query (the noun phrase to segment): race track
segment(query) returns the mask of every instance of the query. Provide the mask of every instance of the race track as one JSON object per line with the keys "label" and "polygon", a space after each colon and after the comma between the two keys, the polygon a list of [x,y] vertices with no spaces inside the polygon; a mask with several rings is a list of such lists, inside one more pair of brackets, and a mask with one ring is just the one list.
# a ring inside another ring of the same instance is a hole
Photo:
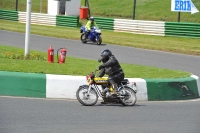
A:
{"label": "race track", "polygon": [[[67,56],[72,56],[82,58],[97,60],[100,56],[100,52],[104,49],[110,49],[117,58],[121,63],[139,64],[141,65],[152,66],[171,69],[178,70],[186,71],[190,72],[199,77],[200,77],[200,73],[199,69],[200,63],[200,56],[193,56],[189,55],[179,54],[164,52],[149,50],[140,49],[138,48],[122,47],[114,45],[104,44],[99,46],[97,45],[87,44],[83,44],[78,40],[71,40],[55,38],[35,35],[31,35],[30,40],[30,49],[33,50],[37,50],[46,52],[50,45],[52,45],[56,52],[58,48],[67,47]],[[12,32],[0,30],[0,44],[1,44],[25,48],[25,34],[22,33]]]}
{"label": "race track", "polygon": [[[90,133],[88,132],[97,133],[107,132],[124,133],[200,133],[200,118],[199,114],[200,108],[200,103],[199,99],[195,100],[185,101],[157,102],[144,102],[138,101],[134,107],[124,107],[120,105],[106,105],[97,104],[96,106],[88,107],[83,106],[75,100],[70,101],[68,100],[18,98],[6,97],[0,97],[0,133]],[[120,62],[145,65],[187,71],[192,73],[200,77],[200,73],[199,69],[200,63],[200,57],[187,55],[170,53],[126,47],[123,47],[106,44],[100,46],[89,44],[83,44],[79,41],[32,35],[31,38],[30,46],[32,50],[46,51],[51,44],[55,50],[61,47],[67,47],[68,51],[67,55],[83,58],[97,60],[101,51],[106,48],[111,49]],[[0,44],[9,45],[24,48],[25,42],[25,35],[21,33],[12,32],[0,30]]]}
{"label": "race track", "polygon": [[107,105],[107,106],[99,104],[95,106],[90,107],[82,106],[76,101],[40,99],[14,98],[6,97],[0,97],[0,133],[100,133],[104,132],[117,133],[200,133],[200,126],[199,128],[200,120],[199,112],[200,108],[200,101],[166,102],[137,102],[136,106],[130,107],[125,107],[121,105]]}

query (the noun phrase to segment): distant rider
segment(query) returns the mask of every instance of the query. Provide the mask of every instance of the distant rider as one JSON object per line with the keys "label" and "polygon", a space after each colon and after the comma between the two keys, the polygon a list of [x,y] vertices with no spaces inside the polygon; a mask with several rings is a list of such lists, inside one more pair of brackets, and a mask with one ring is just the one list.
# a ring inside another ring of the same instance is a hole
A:
{"label": "distant rider", "polygon": [[86,31],[85,39],[88,38],[88,34],[89,34],[92,27],[97,27],[98,29],[98,27],[95,21],[94,22],[94,17],[91,16],[89,19],[89,20],[85,26],[87,33]]}
{"label": "distant rider", "polygon": [[[119,93],[117,89],[117,84],[119,84],[124,78],[124,73],[118,61],[109,49],[106,49],[101,52],[101,58],[97,60],[100,62],[101,62],[102,60],[103,64],[99,66],[99,70],[101,70],[99,74],[99,77],[103,77],[106,73],[108,76],[108,81],[112,86],[114,90],[114,94],[118,95]],[[102,92],[105,93],[102,95],[105,95],[106,92]]]}

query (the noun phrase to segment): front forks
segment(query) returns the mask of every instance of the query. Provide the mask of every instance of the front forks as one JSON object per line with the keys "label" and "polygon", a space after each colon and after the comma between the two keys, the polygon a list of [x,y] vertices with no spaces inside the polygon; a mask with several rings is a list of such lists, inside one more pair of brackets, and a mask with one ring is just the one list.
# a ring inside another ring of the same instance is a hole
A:
{"label": "front forks", "polygon": [[87,93],[88,95],[91,89],[91,85],[89,85],[89,87],[87,91]]}
{"label": "front forks", "polygon": [[[99,97],[103,97],[103,95],[101,93],[99,88],[97,87],[99,86],[94,85],[93,91],[96,91]],[[87,95],[89,95],[89,94],[92,89],[92,85],[89,85],[89,87],[87,91]]]}
{"label": "front forks", "polygon": [[96,35],[95,40],[98,41],[98,40],[100,36],[101,35]]}

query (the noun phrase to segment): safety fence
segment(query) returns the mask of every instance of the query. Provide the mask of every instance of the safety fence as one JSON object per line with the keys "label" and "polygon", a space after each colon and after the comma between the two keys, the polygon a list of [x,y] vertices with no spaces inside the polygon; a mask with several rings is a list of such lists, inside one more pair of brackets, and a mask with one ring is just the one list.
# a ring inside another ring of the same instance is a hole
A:
{"label": "safety fence", "polygon": [[153,21],[149,21],[133,20],[119,19],[115,19],[114,22],[114,31],[127,32],[138,34],[156,35],[163,36],[165,35],[165,22]]}
{"label": "safety fence", "polygon": [[[74,27],[78,27],[79,23],[79,17],[77,16],[69,16],[53,15],[37,13],[31,13],[31,24],[47,25],[50,26],[57,26]],[[19,21],[21,23],[26,23],[26,12],[14,11],[4,10],[0,10],[0,19],[15,21]]]}
{"label": "safety fence", "polygon": [[[56,16],[45,14],[35,13],[31,13],[31,23],[34,24],[45,25],[52,26],[56,26]],[[22,23],[26,23],[26,12],[19,12],[18,17],[19,15],[18,21]]]}
{"label": "safety fence", "polygon": [[178,22],[180,23],[176,22],[166,22],[165,25],[165,35],[167,36],[171,36],[186,37],[200,38],[200,23],[188,23]]}
{"label": "safety fence", "polygon": [[[200,38],[200,23],[193,23],[173,22],[149,21],[136,20],[118,19],[96,17],[95,18],[95,19],[98,25],[101,29],[111,30],[119,32],[125,32],[137,34],[157,35],[158,36],[168,36],[185,37],[196,38]],[[55,16],[46,14],[36,13],[31,13],[31,23],[34,24],[38,24],[54,26],[75,27],[79,27],[79,16],[69,16],[59,15]],[[18,21],[24,23],[26,22],[26,12],[21,12],[5,10],[0,10],[0,19],[15,21]]]}
{"label": "safety fence", "polygon": [[57,14],[56,19],[56,26],[60,26],[71,27],[78,27],[79,21],[79,17],[77,16],[58,16]]}
{"label": "safety fence", "polygon": [[14,21],[18,21],[18,12],[17,11],[5,10],[0,10],[0,19],[9,20]]}
{"label": "safety fence", "polygon": [[94,18],[96,22],[101,29],[113,30],[114,24],[114,19],[110,18],[106,18],[96,17]]}
{"label": "safety fence", "polygon": [[[0,96],[15,96],[26,97],[49,98],[63,98],[76,99],[76,92],[79,86],[87,83],[84,76],[61,75],[45,74],[28,73],[12,72],[0,71]],[[129,82],[130,82],[129,86],[132,87],[135,82],[136,84],[136,88],[133,88],[138,91],[136,95],[138,100],[143,101],[154,101],[177,100],[183,100],[199,98],[200,96],[200,84],[199,77],[195,76],[194,74],[189,77],[182,78],[162,79],[152,79],[132,78],[128,78]],[[98,87],[101,88],[101,86]]]}

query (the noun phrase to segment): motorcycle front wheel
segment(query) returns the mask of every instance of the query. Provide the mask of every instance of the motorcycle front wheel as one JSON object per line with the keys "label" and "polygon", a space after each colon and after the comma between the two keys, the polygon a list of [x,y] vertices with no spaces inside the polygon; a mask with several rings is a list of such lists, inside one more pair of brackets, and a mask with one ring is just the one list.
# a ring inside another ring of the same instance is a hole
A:
{"label": "motorcycle front wheel", "polygon": [[101,45],[102,41],[102,39],[100,35],[96,42],[98,44],[96,45]]}
{"label": "motorcycle front wheel", "polygon": [[76,93],[77,100],[83,105],[87,106],[91,106],[96,104],[98,100],[98,96],[96,91],[92,88],[91,88],[90,92],[88,92],[89,86],[87,85],[83,86],[80,86]]}
{"label": "motorcycle front wheel", "polygon": [[81,38],[80,36],[81,41],[83,44],[87,43],[86,39],[85,38],[85,33],[81,34]]}
{"label": "motorcycle front wheel", "polygon": [[127,86],[124,86],[124,88],[121,88],[120,91],[121,95],[120,99],[120,103],[125,106],[131,106],[135,105],[136,101],[137,101],[136,92],[134,90]]}

